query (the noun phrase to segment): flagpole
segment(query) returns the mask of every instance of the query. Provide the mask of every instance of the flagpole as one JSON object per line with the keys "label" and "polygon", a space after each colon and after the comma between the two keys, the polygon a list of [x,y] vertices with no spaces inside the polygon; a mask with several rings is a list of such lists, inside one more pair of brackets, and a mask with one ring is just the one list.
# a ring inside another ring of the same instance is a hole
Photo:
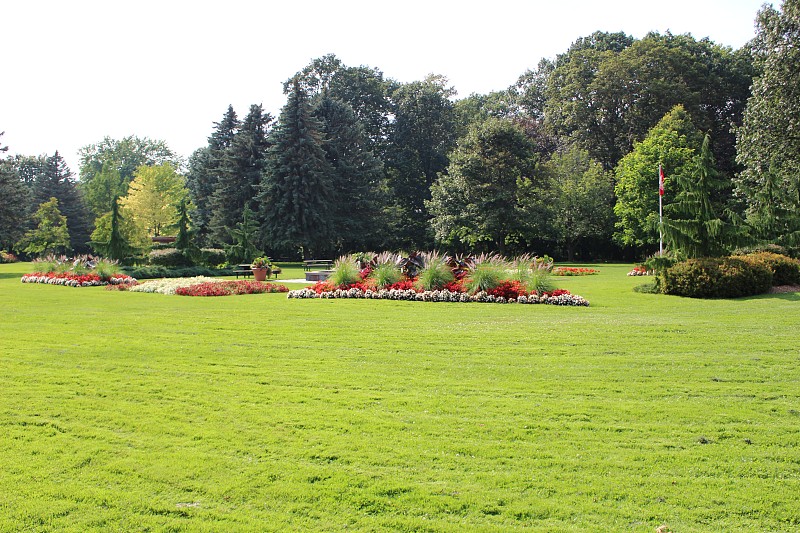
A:
{"label": "flagpole", "polygon": [[663,170],[661,164],[659,164],[659,255],[663,255],[663,218],[662,209],[663,187]]}

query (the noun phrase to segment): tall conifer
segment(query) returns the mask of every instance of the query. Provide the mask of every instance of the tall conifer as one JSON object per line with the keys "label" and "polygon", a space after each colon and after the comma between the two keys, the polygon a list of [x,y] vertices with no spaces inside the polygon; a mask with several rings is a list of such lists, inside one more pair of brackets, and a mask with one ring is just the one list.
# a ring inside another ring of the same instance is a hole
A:
{"label": "tall conifer", "polygon": [[326,159],[322,146],[321,124],[312,115],[309,99],[295,79],[272,136],[274,144],[270,151],[268,171],[261,189],[261,211],[264,221],[263,228],[269,247],[292,253],[298,253],[304,257],[331,252],[332,214],[331,166]]}
{"label": "tall conifer", "polygon": [[[226,243],[230,242],[230,231],[241,220],[244,208],[257,209],[256,197],[266,165],[266,158],[270,143],[267,137],[267,131],[272,119],[270,113],[264,113],[261,105],[253,105],[227,148],[218,152],[220,156],[217,178],[209,203],[210,211],[209,225],[215,242]],[[222,147],[228,139],[219,139]],[[212,158],[215,157],[216,149],[212,147]]]}

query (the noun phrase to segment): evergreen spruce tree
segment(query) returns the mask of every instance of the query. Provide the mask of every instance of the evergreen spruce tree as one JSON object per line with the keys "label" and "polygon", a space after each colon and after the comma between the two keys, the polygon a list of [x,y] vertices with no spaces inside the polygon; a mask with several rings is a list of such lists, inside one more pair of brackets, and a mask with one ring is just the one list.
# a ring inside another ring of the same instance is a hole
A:
{"label": "evergreen spruce tree", "polygon": [[93,248],[106,257],[117,260],[122,260],[129,256],[134,252],[134,248],[128,243],[121,230],[123,219],[120,213],[119,207],[118,198],[114,198],[112,205],[110,225],[110,232],[108,240],[100,242],[92,241]]}
{"label": "evergreen spruce tree", "polygon": [[208,139],[208,145],[195,151],[189,159],[187,178],[187,183],[195,209],[193,213],[193,222],[195,230],[195,239],[202,244],[210,244],[211,197],[215,189],[219,176],[220,169],[225,153],[229,149],[240,126],[240,122],[232,106],[230,106],[220,122],[214,124],[215,129]]}
{"label": "evergreen spruce tree", "polygon": [[267,130],[272,118],[269,113],[264,113],[261,105],[252,105],[239,130],[232,139],[230,146],[221,153],[222,158],[219,162],[217,179],[209,203],[211,213],[209,224],[215,242],[230,242],[230,231],[242,218],[243,211],[246,207],[255,211],[258,206],[256,196],[265,170],[267,154],[270,145],[267,135]]}
{"label": "evergreen spruce tree", "polygon": [[257,248],[258,232],[259,227],[255,217],[255,213],[247,207],[243,210],[242,221],[237,224],[235,228],[230,231],[232,240],[232,244],[225,246],[227,259],[230,264],[236,264],[246,262],[250,262],[258,256],[265,255]]}
{"label": "evergreen spruce tree", "polygon": [[332,170],[322,147],[322,125],[312,115],[309,99],[295,79],[287,100],[272,136],[274,144],[270,151],[269,167],[261,188],[260,200],[263,219],[263,232],[270,247],[306,257],[331,251],[333,247],[331,241],[333,218],[331,176]]}
{"label": "evergreen spruce tree", "polygon": [[352,108],[346,103],[323,94],[313,113],[321,122],[323,133],[327,141],[322,145],[327,159],[332,168],[331,191],[332,240],[339,252],[380,248],[387,231],[382,206],[386,203],[387,187],[385,183],[382,162],[371,152],[369,139]]}
{"label": "evergreen spruce tree", "polygon": [[73,178],[73,174],[57,150],[54,155],[46,158],[40,170],[34,178],[32,186],[32,200],[34,205],[41,205],[53,197],[57,198],[60,212],[66,217],[70,240],[69,248],[79,253],[83,253],[89,250],[88,243],[90,239],[91,227],[91,217],[84,201],[83,195]]}
{"label": "evergreen spruce tree", "polygon": [[178,207],[178,235],[175,244],[175,248],[182,250],[188,249],[190,245],[191,233],[189,229],[189,224],[190,224],[186,202],[184,197]]}
{"label": "evergreen spruce tree", "polygon": [[[16,172],[12,159],[0,159],[0,249],[9,250],[17,242],[24,232],[24,227],[29,199],[29,191],[20,179],[20,175]],[[8,149],[0,145],[0,154]],[[0,132],[0,137],[4,133]]]}
{"label": "evergreen spruce tree", "polygon": [[664,236],[668,249],[683,257],[692,258],[723,255],[732,247],[742,235],[741,230],[722,218],[724,207],[717,201],[730,183],[720,178],[715,166],[714,158],[710,148],[710,138],[707,133],[703,139],[699,154],[694,159],[694,171],[686,174],[680,174],[676,177],[677,193],[673,202],[666,206],[664,221]]}

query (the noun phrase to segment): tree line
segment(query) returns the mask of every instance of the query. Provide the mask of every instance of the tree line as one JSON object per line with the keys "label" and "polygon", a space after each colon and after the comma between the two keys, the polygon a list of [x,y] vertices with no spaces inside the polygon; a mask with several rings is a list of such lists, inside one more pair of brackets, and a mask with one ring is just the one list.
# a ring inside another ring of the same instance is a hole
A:
{"label": "tree line", "polygon": [[[453,252],[482,251],[547,253],[569,259],[635,258],[656,251],[660,229],[669,248],[690,256],[721,253],[739,245],[773,243],[791,247],[800,245],[800,179],[796,170],[800,152],[798,137],[800,57],[798,0],[786,0],[780,10],[765,6],[758,14],[756,38],[738,51],[687,35],[651,33],[639,40],[622,33],[598,32],[575,41],[563,54],[542,61],[505,90],[459,98],[445,77],[431,74],[421,81],[400,84],[375,67],[345,65],[332,54],[314,60],[285,82],[286,104],[276,118],[256,104],[241,118],[231,106],[213,126],[206,144],[184,161],[162,141],[136,138],[108,139],[82,149],[77,181],[59,155],[5,157],[0,164],[0,247],[36,254],[35,233],[47,215],[56,227],[63,215],[69,240],[60,235],[60,249],[80,251],[105,247],[116,230],[133,250],[144,250],[153,236],[177,233],[181,217],[188,221],[196,247],[236,247],[244,230],[257,248],[279,258],[330,256],[358,250],[444,248]],[[658,226],[658,165],[665,171],[664,224]]]}

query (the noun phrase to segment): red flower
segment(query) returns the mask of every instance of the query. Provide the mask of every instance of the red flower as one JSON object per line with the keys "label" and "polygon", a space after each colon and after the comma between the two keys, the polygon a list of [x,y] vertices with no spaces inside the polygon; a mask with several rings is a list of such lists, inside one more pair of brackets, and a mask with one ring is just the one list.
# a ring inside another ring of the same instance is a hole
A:
{"label": "red flower", "polygon": [[518,295],[527,296],[528,293],[520,282],[515,280],[516,281],[503,281],[494,288],[487,291],[488,294],[497,297],[503,297],[507,299],[517,299]]}

